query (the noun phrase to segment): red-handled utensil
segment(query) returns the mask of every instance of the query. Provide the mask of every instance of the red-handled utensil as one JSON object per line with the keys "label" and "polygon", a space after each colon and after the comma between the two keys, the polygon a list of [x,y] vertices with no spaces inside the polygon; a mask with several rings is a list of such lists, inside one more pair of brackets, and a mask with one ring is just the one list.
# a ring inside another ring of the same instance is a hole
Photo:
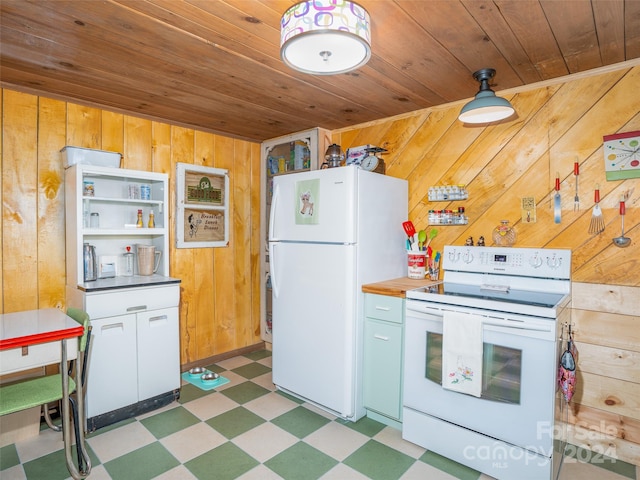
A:
{"label": "red-handled utensil", "polygon": [[624,216],[626,211],[625,202],[620,200],[619,211],[621,218],[621,228],[622,228],[620,236],[613,239],[613,243],[617,246],[623,248],[628,246],[631,242],[630,238],[624,236]]}
{"label": "red-handled utensil", "polygon": [[554,222],[557,224],[561,223],[561,203],[560,186],[560,182],[559,173],[557,173],[555,181],[555,190],[556,192],[554,196]]}
{"label": "red-handled utensil", "polygon": [[402,223],[405,232],[412,242],[412,244],[414,240],[413,238],[416,232],[415,228],[412,222],[411,221],[407,221]]}
{"label": "red-handled utensil", "polygon": [[600,199],[599,185],[597,185],[594,194],[594,200],[595,204],[593,208],[591,221],[588,232],[591,234],[599,234],[603,232],[605,228],[605,224],[603,216],[602,211],[599,205]]}

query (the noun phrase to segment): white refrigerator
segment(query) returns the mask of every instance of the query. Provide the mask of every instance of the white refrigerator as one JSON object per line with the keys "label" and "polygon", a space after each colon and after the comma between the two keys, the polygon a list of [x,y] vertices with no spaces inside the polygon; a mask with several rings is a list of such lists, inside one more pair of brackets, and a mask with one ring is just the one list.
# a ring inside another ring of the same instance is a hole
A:
{"label": "white refrigerator", "polygon": [[271,272],[273,315],[272,371],[274,384],[281,390],[314,404],[342,418],[355,421],[363,416],[362,383],[363,320],[364,297],[360,287],[364,284],[400,277],[407,274],[406,239],[401,223],[407,219],[408,185],[405,180],[361,170],[355,165],[279,176],[274,179],[272,203],[269,224],[269,249]]}

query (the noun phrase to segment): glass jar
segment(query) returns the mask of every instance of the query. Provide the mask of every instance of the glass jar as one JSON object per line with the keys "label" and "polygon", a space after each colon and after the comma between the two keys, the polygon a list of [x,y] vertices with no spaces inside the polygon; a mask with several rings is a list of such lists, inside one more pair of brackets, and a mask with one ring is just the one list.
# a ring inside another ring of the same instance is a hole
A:
{"label": "glass jar", "polygon": [[496,227],[493,231],[492,237],[494,242],[496,246],[505,246],[509,247],[514,245],[517,237],[517,233],[513,227],[509,226],[509,220],[502,220],[500,225]]}

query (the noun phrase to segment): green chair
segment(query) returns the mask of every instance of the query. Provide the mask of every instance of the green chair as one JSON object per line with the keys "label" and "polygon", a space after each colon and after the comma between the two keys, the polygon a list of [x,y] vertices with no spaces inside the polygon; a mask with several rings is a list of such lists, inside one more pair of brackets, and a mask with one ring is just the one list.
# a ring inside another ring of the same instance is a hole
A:
{"label": "green chair", "polygon": [[[0,416],[6,415],[38,406],[43,406],[45,420],[49,426],[59,432],[60,427],[55,426],[51,420],[47,405],[53,402],[57,402],[63,399],[61,373],[28,379],[5,385],[0,386]],[[69,384],[70,402],[74,425],[79,468],[81,472],[80,478],[86,477],[90,471],[91,467],[90,459],[82,443],[78,439],[84,436],[85,419],[80,417],[78,399],[71,396],[76,390],[76,383],[72,376],[72,368],[80,369],[80,380],[84,387],[88,362],[88,358],[91,330],[90,319],[87,313],[77,308],[69,307],[66,314],[84,326],[84,333],[79,339],[77,360],[70,362],[69,375]],[[81,425],[83,430],[82,436],[80,432]]]}

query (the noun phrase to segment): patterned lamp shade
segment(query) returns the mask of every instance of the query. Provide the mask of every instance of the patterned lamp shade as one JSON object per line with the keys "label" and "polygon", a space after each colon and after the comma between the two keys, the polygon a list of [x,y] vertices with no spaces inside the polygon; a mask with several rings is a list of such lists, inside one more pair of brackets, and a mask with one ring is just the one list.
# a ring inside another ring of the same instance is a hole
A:
{"label": "patterned lamp shade", "polygon": [[371,55],[371,40],[370,17],[367,11],[355,2],[339,0],[309,0],[295,4],[284,13],[281,20],[281,58],[288,66],[301,72],[320,75],[328,75],[348,72],[358,68],[367,63]]}

